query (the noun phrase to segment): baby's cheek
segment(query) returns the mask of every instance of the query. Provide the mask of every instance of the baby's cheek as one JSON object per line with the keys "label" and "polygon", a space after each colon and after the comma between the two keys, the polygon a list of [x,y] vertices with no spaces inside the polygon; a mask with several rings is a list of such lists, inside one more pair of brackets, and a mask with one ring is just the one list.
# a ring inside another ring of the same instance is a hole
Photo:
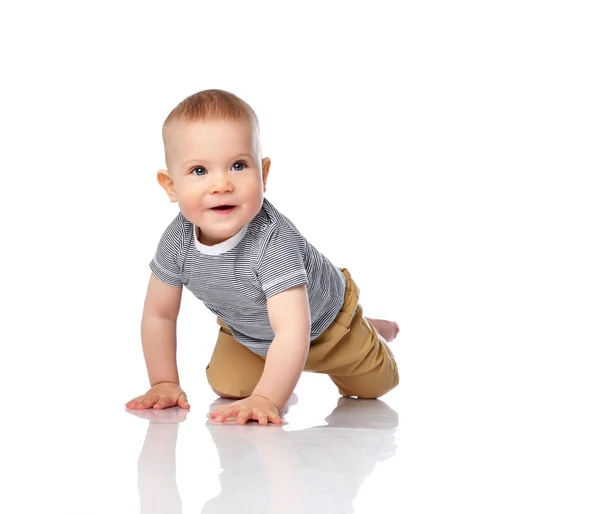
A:
{"label": "baby's cheek", "polygon": [[187,196],[178,196],[178,201],[179,207],[182,213],[188,220],[192,221],[200,215],[202,211],[198,197],[186,195]]}

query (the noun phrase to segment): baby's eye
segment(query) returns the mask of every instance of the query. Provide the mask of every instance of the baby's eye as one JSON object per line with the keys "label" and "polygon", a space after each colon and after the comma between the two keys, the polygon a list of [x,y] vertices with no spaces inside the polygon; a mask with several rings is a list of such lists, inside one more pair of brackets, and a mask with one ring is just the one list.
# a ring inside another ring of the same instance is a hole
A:
{"label": "baby's eye", "polygon": [[239,162],[234,163],[232,167],[235,171],[242,171],[246,166],[247,165],[243,162],[237,161]]}
{"label": "baby's eye", "polygon": [[201,167],[196,167],[191,170],[194,175],[200,176],[204,175],[206,172],[205,168]]}

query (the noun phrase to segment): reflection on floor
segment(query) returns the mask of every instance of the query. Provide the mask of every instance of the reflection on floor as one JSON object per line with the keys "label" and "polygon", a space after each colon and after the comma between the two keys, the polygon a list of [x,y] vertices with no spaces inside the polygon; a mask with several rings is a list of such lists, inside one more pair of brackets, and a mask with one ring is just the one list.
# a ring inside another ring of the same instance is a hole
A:
{"label": "reflection on floor", "polygon": [[[373,470],[377,463],[396,455],[395,432],[398,425],[398,414],[382,400],[358,400],[350,398],[340,398],[336,407],[326,419],[326,425],[296,430],[271,425],[264,427],[254,423],[242,426],[232,423],[216,424],[207,419],[206,427],[217,449],[222,470],[220,475],[221,493],[207,502],[201,511],[206,514],[235,512],[254,513],[353,513],[352,505],[363,481]],[[176,446],[179,424],[185,421],[188,412],[177,408],[160,411],[128,411],[149,420],[146,437],[138,463],[138,484],[142,514],[177,514],[182,512],[182,504],[176,482]],[[211,409],[228,401],[218,400],[212,404]],[[293,396],[286,409],[298,399]]]}

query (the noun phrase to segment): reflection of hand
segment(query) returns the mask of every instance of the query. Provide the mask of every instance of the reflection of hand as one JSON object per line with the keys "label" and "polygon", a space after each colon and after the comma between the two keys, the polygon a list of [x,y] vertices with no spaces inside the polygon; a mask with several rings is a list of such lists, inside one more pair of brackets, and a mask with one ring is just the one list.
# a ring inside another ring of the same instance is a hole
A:
{"label": "reflection of hand", "polygon": [[133,399],[126,404],[126,407],[133,409],[163,409],[176,406],[186,409],[190,408],[185,392],[181,388],[178,383],[170,382],[161,382],[150,388],[145,394]]}
{"label": "reflection of hand", "polygon": [[[268,447],[273,448],[282,445],[290,445],[291,441],[291,437],[281,425],[269,424],[266,429],[255,424],[242,426],[237,424],[231,424],[221,430],[227,430],[228,434],[238,439],[246,441],[250,443],[258,450]],[[218,430],[216,423],[214,428]],[[282,455],[280,452],[278,455]]]}
{"label": "reflection of hand", "polygon": [[[306,512],[303,508],[307,494],[301,495],[302,491],[307,489],[299,464],[300,459],[291,434],[281,426],[270,423],[265,426],[260,426],[256,423],[242,425],[235,423],[219,424],[209,421],[206,426],[216,446],[223,472],[220,478],[222,491],[220,495],[207,503],[202,511],[203,514],[229,513],[244,510],[249,513],[273,514]],[[240,496],[239,483],[250,484]]]}
{"label": "reflection of hand", "polygon": [[217,422],[222,422],[230,418],[236,418],[236,422],[243,425],[249,420],[254,420],[258,421],[260,425],[266,425],[270,422],[276,424],[281,425],[282,421],[279,410],[270,400],[260,396],[252,396],[217,408],[208,415]]}
{"label": "reflection of hand", "polygon": [[[207,427],[217,449],[223,473],[220,478],[221,494],[207,503],[202,510],[202,514],[215,514],[225,512],[237,512],[242,507],[247,512],[275,513],[326,512],[354,512],[352,503],[366,477],[370,475],[377,463],[395,455],[397,447],[395,443],[395,430],[398,426],[398,413],[381,400],[363,400],[340,398],[335,409],[327,418],[328,425],[305,428],[301,430],[289,430],[277,425],[259,426],[255,423],[243,425],[233,422],[227,427],[209,420]],[[210,407],[215,409],[230,405],[231,400],[219,398]],[[251,484],[241,497],[239,483]],[[293,405],[299,401],[294,394],[287,405]]]}
{"label": "reflection of hand", "polygon": [[182,505],[176,482],[176,446],[180,421],[184,421],[189,411],[177,408],[161,410],[127,410],[132,414],[140,418],[148,420],[146,436],[138,462],[138,487],[140,498],[140,514],[182,514]]}
{"label": "reflection of hand", "polygon": [[152,424],[176,424],[184,422],[189,412],[189,409],[170,408],[168,409],[159,410],[151,409],[142,410],[136,409],[125,409],[130,413],[140,418],[147,419]]}

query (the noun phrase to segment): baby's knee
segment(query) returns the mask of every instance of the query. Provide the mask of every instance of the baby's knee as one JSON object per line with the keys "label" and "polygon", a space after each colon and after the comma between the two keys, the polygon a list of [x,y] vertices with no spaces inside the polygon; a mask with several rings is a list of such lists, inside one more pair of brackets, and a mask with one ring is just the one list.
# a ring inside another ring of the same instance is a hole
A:
{"label": "baby's knee", "polygon": [[340,394],[345,397],[354,397],[360,399],[371,399],[373,400],[378,399],[386,394],[392,390],[394,386],[390,387],[380,388],[376,389],[370,388],[361,389],[340,391]]}
{"label": "baby's knee", "polygon": [[234,374],[224,372],[218,368],[209,365],[206,369],[206,373],[208,384],[216,394],[223,398],[230,399],[242,399],[251,395],[259,379],[255,381],[244,375]]}
{"label": "baby's knee", "polygon": [[370,376],[368,375],[360,377],[345,377],[341,379],[338,377],[331,377],[334,382],[338,387],[339,393],[345,397],[355,397],[361,399],[377,399],[383,396],[399,385],[399,375],[396,369],[394,372],[385,377]]}

